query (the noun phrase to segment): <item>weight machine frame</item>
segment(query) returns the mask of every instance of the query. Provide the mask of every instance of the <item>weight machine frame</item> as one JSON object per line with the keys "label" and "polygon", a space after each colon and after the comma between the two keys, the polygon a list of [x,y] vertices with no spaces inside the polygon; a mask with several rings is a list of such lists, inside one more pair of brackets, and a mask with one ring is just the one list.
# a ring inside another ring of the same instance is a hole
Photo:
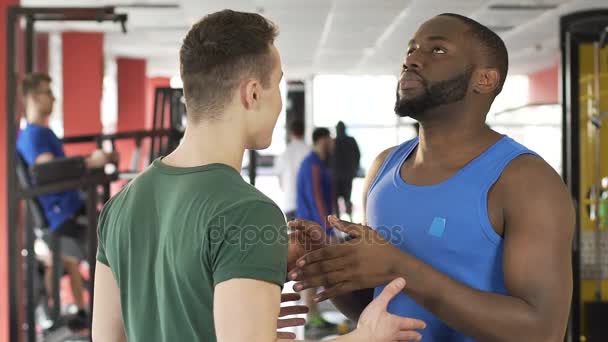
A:
{"label": "weight machine frame", "polygon": [[[55,7],[28,7],[12,6],[7,9],[6,72],[6,142],[7,206],[6,211],[7,215],[9,278],[9,328],[11,341],[19,341],[21,331],[19,311],[19,291],[18,276],[20,267],[18,223],[18,201],[28,195],[17,187],[16,162],[16,135],[18,127],[17,102],[18,59],[17,54],[18,48],[16,35],[20,28],[21,20],[25,20],[25,73],[34,72],[35,23],[39,21],[84,21],[105,22],[109,21],[120,23],[122,30],[126,32],[127,15],[115,13],[114,7],[81,8]],[[28,325],[27,341],[32,342],[36,341],[34,321],[34,314],[31,308],[32,290],[29,285],[27,291],[28,309],[26,314]],[[28,256],[27,260],[28,283],[31,282],[33,271],[33,241],[27,241]],[[81,185],[88,184],[83,178]],[[94,263],[91,267],[93,279]],[[27,234],[28,240],[32,238],[31,234]],[[95,224],[93,220],[89,225]],[[27,216],[27,205],[25,215]]]}

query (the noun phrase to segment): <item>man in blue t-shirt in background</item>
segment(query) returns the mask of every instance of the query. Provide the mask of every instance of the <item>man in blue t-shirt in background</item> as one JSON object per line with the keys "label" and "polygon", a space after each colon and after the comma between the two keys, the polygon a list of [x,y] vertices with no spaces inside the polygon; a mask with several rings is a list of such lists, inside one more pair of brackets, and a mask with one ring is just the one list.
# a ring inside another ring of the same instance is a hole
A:
{"label": "man in blue t-shirt in background", "polygon": [[333,192],[332,175],[328,165],[328,160],[332,150],[333,142],[328,128],[320,127],[313,130],[313,149],[305,158],[301,163],[297,178],[297,182],[296,217],[316,222],[326,228],[326,220],[327,216],[333,213]]}
{"label": "man in blue t-shirt in background", "polygon": [[[77,190],[73,190],[42,195],[37,198],[44,212],[51,234],[58,234],[61,247],[63,267],[70,277],[72,291],[75,303],[79,310],[75,320],[70,321],[72,328],[85,328],[87,323],[83,293],[83,281],[79,269],[80,262],[85,259],[84,247],[87,227],[80,222],[79,217],[84,215],[85,204]],[[48,162],[56,158],[65,158],[62,142],[48,126],[48,121],[53,109],[55,99],[51,87],[51,78],[44,74],[30,74],[25,77],[21,85],[21,89],[24,102],[27,126],[19,133],[16,146],[20,157],[24,160],[28,167],[38,164]],[[85,159],[87,168],[102,168],[105,164],[117,161],[117,155],[113,153],[106,153],[97,149],[93,154]],[[49,265],[45,281],[48,290],[51,294],[51,273]]]}
{"label": "man in blue t-shirt in background", "polygon": [[[320,127],[313,130],[313,149],[301,163],[297,176],[296,195],[296,217],[316,222],[322,227],[326,227],[326,217],[334,212],[333,206],[334,202],[332,175],[328,165],[328,161],[333,147],[333,142],[330,132],[327,128]],[[309,310],[306,326],[306,338],[317,339],[328,333],[335,333],[336,325],[329,323],[321,316],[317,307],[317,303],[313,301],[314,290],[303,292],[303,298]],[[330,230],[327,235],[332,235]]]}

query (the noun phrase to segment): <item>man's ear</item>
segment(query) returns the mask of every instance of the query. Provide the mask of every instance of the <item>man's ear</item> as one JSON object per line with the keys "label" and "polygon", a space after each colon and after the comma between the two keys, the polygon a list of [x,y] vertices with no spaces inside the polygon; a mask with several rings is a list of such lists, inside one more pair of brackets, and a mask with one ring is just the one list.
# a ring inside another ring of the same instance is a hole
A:
{"label": "man's ear", "polygon": [[498,87],[500,80],[500,74],[497,69],[492,68],[478,69],[474,74],[474,80],[473,89],[475,93],[483,94],[494,93]]}
{"label": "man's ear", "polygon": [[240,86],[240,97],[242,105],[248,110],[256,109],[259,104],[260,89],[260,85],[258,81],[254,79],[249,79],[242,82]]}

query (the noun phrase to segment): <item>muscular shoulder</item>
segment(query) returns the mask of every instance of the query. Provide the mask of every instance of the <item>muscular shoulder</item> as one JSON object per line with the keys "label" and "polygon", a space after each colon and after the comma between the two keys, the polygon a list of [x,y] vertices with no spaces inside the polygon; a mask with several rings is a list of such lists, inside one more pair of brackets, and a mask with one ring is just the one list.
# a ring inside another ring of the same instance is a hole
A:
{"label": "muscular shoulder", "polygon": [[509,221],[509,216],[513,220],[520,222],[528,219],[536,221],[535,217],[545,217],[545,221],[554,221],[560,225],[566,225],[570,230],[574,225],[574,209],[570,195],[562,179],[551,166],[538,156],[528,154],[517,157],[506,167],[497,184],[497,189],[501,195],[502,205],[506,220]]}
{"label": "muscular shoulder", "polygon": [[504,170],[498,182],[504,194],[513,193],[519,193],[521,192],[529,194],[537,193],[539,197],[546,197],[549,195],[558,193],[563,195],[567,195],[567,190],[563,181],[559,175],[548,163],[538,156],[530,154],[524,154],[511,161]]}
{"label": "muscular shoulder", "polygon": [[376,174],[380,168],[388,157],[398,146],[394,146],[389,148],[388,148],[383,151],[377,156],[376,157],[373,162],[368,173],[370,176],[375,177]]}
{"label": "muscular shoulder", "polygon": [[374,179],[376,178],[377,174],[387,158],[398,146],[393,146],[383,151],[375,158],[370,167],[367,173],[364,184],[364,200],[365,202],[367,192],[368,192],[371,185]]}

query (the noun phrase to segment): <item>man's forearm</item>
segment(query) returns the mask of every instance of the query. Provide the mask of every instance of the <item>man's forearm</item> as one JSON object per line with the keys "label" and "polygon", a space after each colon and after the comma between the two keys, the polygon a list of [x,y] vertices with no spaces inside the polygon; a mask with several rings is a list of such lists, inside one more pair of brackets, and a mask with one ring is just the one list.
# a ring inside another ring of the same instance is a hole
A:
{"label": "man's forearm", "polygon": [[368,304],[372,301],[373,297],[373,289],[365,289],[361,290],[358,290],[342,296],[336,297],[331,299],[332,302],[339,311],[352,321],[357,322],[362,312]]}
{"label": "man's forearm", "polygon": [[559,327],[549,326],[543,322],[541,315],[529,304],[520,298],[477,290],[460,283],[407,254],[403,254],[394,263],[397,274],[390,276],[390,280],[399,275],[408,281],[404,291],[417,302],[453,328],[476,340],[483,341],[558,341],[563,339],[563,333]]}

